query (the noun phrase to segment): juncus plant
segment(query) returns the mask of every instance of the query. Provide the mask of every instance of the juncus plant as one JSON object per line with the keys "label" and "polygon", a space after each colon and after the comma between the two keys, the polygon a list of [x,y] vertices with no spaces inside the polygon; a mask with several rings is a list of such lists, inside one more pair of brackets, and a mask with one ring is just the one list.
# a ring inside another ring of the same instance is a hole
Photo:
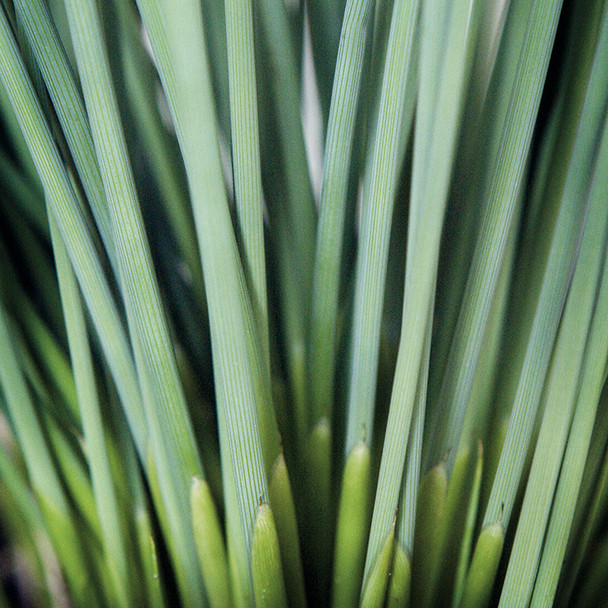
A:
{"label": "juncus plant", "polygon": [[0,606],[279,608],[316,606],[500,608],[601,606],[608,567],[608,388],[608,7],[604,0],[172,0],[2,0],[0,18]]}

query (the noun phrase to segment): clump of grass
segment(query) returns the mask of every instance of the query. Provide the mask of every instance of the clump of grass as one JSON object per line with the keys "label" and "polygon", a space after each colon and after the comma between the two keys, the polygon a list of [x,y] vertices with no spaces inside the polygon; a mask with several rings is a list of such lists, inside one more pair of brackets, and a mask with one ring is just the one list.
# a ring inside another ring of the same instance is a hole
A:
{"label": "clump of grass", "polygon": [[[595,606],[601,604],[608,554],[604,525],[608,506],[608,263],[608,7],[603,0],[363,0],[288,2],[281,0],[3,0],[0,13],[0,605],[5,606],[351,607]],[[319,158],[310,153],[314,133],[324,142]],[[318,166],[320,189],[316,199],[313,176]]]}

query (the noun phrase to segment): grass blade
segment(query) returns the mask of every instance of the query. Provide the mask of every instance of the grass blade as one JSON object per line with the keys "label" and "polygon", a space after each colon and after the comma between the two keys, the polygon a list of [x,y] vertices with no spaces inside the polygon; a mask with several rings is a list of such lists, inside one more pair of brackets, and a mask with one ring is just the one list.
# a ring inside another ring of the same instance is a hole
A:
{"label": "grass blade", "polygon": [[84,106],[66,55],[52,20],[48,7],[38,0],[27,2],[16,0],[16,9],[21,17],[27,38],[33,50],[71,152],[78,172],[108,255],[116,270],[116,256],[111,223],[100,173]]}
{"label": "grass blade", "polygon": [[[424,5],[422,15],[422,33],[419,74],[420,82],[415,136],[405,283],[400,344],[382,457],[366,562],[366,574],[370,571],[381,542],[388,532],[392,515],[397,509],[418,380],[426,370],[422,370],[427,320],[433,309],[433,297],[436,284],[439,248],[455,146],[470,67],[470,49],[476,37],[478,4],[464,1],[453,5],[441,2]],[[436,34],[444,24],[448,24],[449,32],[446,42],[437,43]],[[442,63],[441,52],[445,52],[450,61]],[[398,4],[394,7],[393,18],[397,15]]]}
{"label": "grass blade", "polygon": [[345,608],[355,605],[360,595],[363,574],[365,545],[369,528],[371,509],[371,498],[369,489],[371,473],[371,457],[368,445],[364,442],[360,442],[352,450],[346,462],[341,487],[342,495],[339,502],[338,525],[334,554],[332,604],[333,608]]}
{"label": "grass blade", "polygon": [[153,268],[123,134],[97,10],[93,2],[68,2],[66,6],[93,137],[108,201],[120,267],[120,277],[140,380],[142,384],[149,428],[158,447],[155,457],[161,491],[168,513],[168,522],[171,528],[170,542],[177,564],[177,575],[184,600],[193,605],[202,601],[202,589],[199,572],[195,567],[196,561],[188,507],[191,477],[202,473],[201,463],[194,439],[167,325]]}
{"label": "grass blade", "polygon": [[287,608],[287,599],[284,585],[278,539],[271,508],[266,504],[261,504],[258,509],[254,530],[252,546],[252,573],[255,602],[256,607],[265,608]]}
{"label": "grass blade", "polygon": [[[522,603],[529,601],[534,583],[533,577],[537,567],[566,440],[579,385],[579,377],[593,310],[604,250],[597,243],[605,243],[608,223],[608,208],[596,197],[592,197],[586,221],[579,254],[553,355],[550,373],[547,381],[544,414],[526,489],[526,495],[518,521],[518,527],[501,596]],[[606,38],[599,36],[598,49],[608,44],[608,24],[605,29]]]}
{"label": "grass blade", "polygon": [[[590,331],[581,373],[580,388],[557,486],[556,494],[551,507],[551,513],[531,602],[534,607],[551,605],[557,588],[559,573],[563,562],[577,498],[597,410],[600,400],[602,385],[605,381],[608,352],[606,346],[608,282],[606,278],[607,266],[604,259],[604,269],[600,284],[598,298]],[[592,196],[604,201],[606,155],[608,154],[608,140],[605,129],[598,160]]]}
{"label": "grass blade", "polygon": [[[59,477],[53,465],[53,460],[15,354],[3,306],[0,303],[0,357],[3,363],[0,367],[0,380],[17,438],[25,448],[24,456],[29,476],[48,530],[52,533],[52,542],[66,568],[66,574],[72,593],[81,601],[89,601],[94,606],[98,606],[97,590],[92,588],[88,580],[87,564],[82,552],[83,548],[78,537],[78,532],[74,529],[69,505]],[[0,24],[7,23],[0,17]]]}
{"label": "grass blade", "polygon": [[226,5],[226,25],[227,29],[232,153],[235,197],[241,238],[243,243],[243,262],[246,276],[251,292],[251,298],[265,367],[269,369],[268,318],[263,225],[263,201],[258,119],[254,49],[253,8],[250,0],[227,0]]}
{"label": "grass blade", "polygon": [[369,441],[372,436],[373,406],[376,389],[381,313],[388,254],[388,243],[396,183],[396,176],[401,160],[395,157],[398,148],[396,139],[401,133],[402,111],[408,83],[408,68],[412,53],[415,26],[418,14],[418,1],[403,0],[396,3],[393,14],[383,81],[376,136],[368,186],[364,196],[358,253],[349,385],[348,412],[345,451],[347,457],[353,447],[362,439]]}
{"label": "grass blade", "polygon": [[496,159],[488,192],[488,201],[482,221],[458,321],[455,330],[441,394],[436,412],[443,412],[447,420],[435,421],[427,459],[438,459],[450,449],[448,469],[455,455],[454,447],[458,444],[465,410],[470,393],[480,349],[508,238],[510,224],[518,201],[519,187],[532,138],[532,130],[540,102],[541,93],[562,2],[547,2],[533,5],[521,51]]}
{"label": "grass blade", "polygon": [[334,390],[339,276],[345,219],[349,173],[356,121],[356,113],[364,62],[364,54],[373,4],[373,0],[348,0],[346,7],[337,60],[335,82],[329,114],[325,151],[316,255],[315,262],[311,316],[309,368],[312,408],[311,425],[316,424],[320,419],[331,415]]}
{"label": "grass blade", "polygon": [[[185,0],[170,8],[171,17],[167,17],[168,6],[153,0],[139,0],[138,5],[149,34],[174,121],[187,173],[202,261],[210,320],[221,446],[224,464],[224,487],[227,506],[229,551],[238,567],[238,596],[253,593],[249,569],[254,524],[259,500],[268,501],[268,490],[264,466],[271,467],[280,451],[278,436],[266,422],[270,411],[270,386],[264,386],[261,357],[254,342],[256,331],[228,208],[219,154],[219,146],[200,8],[196,2]],[[200,138],[208,143],[206,154],[200,154]]]}
{"label": "grass blade", "polygon": [[84,296],[113,375],[140,455],[145,454],[146,436],[146,426],[131,353],[97,255],[67,173],[62,163],[24,67],[19,58],[14,40],[2,12],[2,26],[3,60],[0,75],[16,112],[45,190],[48,203],[55,216]]}
{"label": "grass blade", "polygon": [[[603,106],[601,101],[589,95],[584,106],[568,175],[562,196],[562,205],[557,222],[529,342],[504,446],[484,519],[484,525],[501,520],[506,527],[509,520],[526,454],[521,445],[528,445],[552,348],[580,241],[581,224],[586,207],[585,200],[592,160],[596,152],[596,143],[587,133],[596,133]],[[545,15],[546,33],[552,38],[551,29],[555,28],[559,6],[548,7]]]}
{"label": "grass blade", "polygon": [[103,423],[83,311],[77,284],[56,224],[51,217],[50,225],[58,277],[67,329],[72,365],[82,420],[95,501],[102,532],[104,547],[110,575],[119,605],[126,608],[134,598],[134,586],[130,585],[131,576],[126,549],[126,542],[119,518],[120,511],[113,483],[105,442]]}

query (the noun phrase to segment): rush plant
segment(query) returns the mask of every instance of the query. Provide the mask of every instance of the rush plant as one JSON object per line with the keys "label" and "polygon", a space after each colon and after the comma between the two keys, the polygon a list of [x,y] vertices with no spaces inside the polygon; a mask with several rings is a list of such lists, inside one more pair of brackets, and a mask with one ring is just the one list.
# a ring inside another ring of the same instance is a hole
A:
{"label": "rush plant", "polygon": [[0,22],[0,607],[150,608],[313,608],[461,608],[588,607],[603,605],[608,567],[608,114],[608,2],[598,0],[1,0]]}

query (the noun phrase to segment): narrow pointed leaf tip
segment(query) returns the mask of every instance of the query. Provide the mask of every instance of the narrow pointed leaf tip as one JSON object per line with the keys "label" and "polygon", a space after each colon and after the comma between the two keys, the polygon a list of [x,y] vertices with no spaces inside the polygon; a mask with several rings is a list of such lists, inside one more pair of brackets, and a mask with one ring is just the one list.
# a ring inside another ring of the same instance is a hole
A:
{"label": "narrow pointed leaf tip", "polygon": [[253,586],[256,608],[288,608],[287,599],[281,563],[279,543],[272,510],[268,504],[262,502],[257,510],[253,535],[251,563]]}
{"label": "narrow pointed leaf tip", "polygon": [[493,523],[483,529],[478,539],[466,581],[462,600],[461,608],[484,608],[488,605],[491,593],[493,588],[505,538],[505,531],[501,523]]}
{"label": "narrow pointed leaf tip", "polygon": [[361,440],[352,450],[347,460],[343,475],[338,515],[334,559],[332,602],[333,608],[346,608],[355,605],[360,593],[371,510],[370,482],[371,468],[371,455],[367,443]]}
{"label": "narrow pointed leaf tip", "polygon": [[408,608],[410,604],[411,572],[411,560],[397,541],[395,548],[393,561],[389,575],[390,576],[386,604],[387,608]]}
{"label": "narrow pointed leaf tip", "polygon": [[231,606],[230,581],[225,544],[216,510],[208,484],[201,477],[195,477],[192,481],[190,498],[194,537],[208,600],[211,608],[227,608]]}
{"label": "narrow pointed leaf tip", "polygon": [[394,550],[395,532],[393,526],[386,539],[379,553],[378,559],[371,571],[366,583],[361,599],[361,608],[381,608],[384,604],[389,585],[389,579],[390,569],[393,562]]}

